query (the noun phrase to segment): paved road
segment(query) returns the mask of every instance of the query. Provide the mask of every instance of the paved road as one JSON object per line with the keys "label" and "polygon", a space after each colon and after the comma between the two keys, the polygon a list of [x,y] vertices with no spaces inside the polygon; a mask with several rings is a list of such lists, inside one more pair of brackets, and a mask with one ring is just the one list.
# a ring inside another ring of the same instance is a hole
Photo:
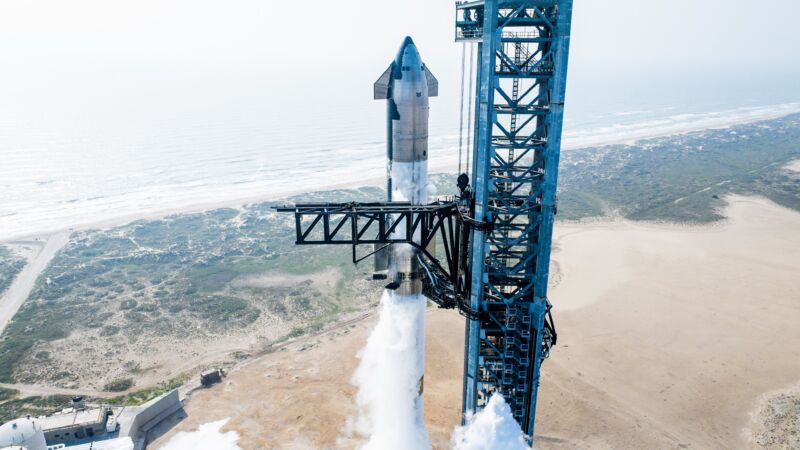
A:
{"label": "paved road", "polygon": [[39,275],[47,266],[56,253],[67,243],[70,233],[67,231],[62,231],[50,236],[43,248],[39,252],[22,270],[5,293],[0,300],[0,336],[7,325],[28,297]]}

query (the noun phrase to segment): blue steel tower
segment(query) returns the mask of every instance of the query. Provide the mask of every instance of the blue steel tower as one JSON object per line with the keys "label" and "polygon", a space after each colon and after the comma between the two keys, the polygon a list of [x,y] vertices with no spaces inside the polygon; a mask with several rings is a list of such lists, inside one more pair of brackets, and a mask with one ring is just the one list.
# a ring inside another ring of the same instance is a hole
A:
{"label": "blue steel tower", "polygon": [[477,75],[475,131],[472,174],[474,198],[473,218],[493,225],[472,228],[468,282],[470,309],[482,313],[467,319],[463,397],[463,412],[468,413],[480,408],[494,391],[502,394],[525,433],[532,438],[541,364],[556,340],[547,293],[553,222],[556,211],[556,192],[568,56],[572,0],[535,0],[521,1],[483,0],[456,4],[456,41],[477,41],[479,60]]}

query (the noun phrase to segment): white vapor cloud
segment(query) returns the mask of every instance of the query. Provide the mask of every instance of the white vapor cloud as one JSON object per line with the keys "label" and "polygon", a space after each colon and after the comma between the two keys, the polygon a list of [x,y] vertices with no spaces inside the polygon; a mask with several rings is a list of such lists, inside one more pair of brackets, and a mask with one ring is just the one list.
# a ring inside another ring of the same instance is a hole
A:
{"label": "white vapor cloud", "polygon": [[379,321],[359,355],[361,361],[351,381],[358,389],[357,399],[358,417],[354,425],[356,432],[365,439],[360,448],[367,450],[408,450],[429,449],[430,445],[422,418],[422,398],[419,394],[419,385],[423,372],[425,298],[419,295],[411,296],[399,296],[390,291],[385,291],[381,300],[381,309]]}
{"label": "white vapor cloud", "polygon": [[239,437],[235,431],[221,432],[222,427],[228,422],[229,417],[221,420],[200,425],[196,431],[190,432],[179,432],[164,445],[160,450],[242,450],[237,444]]}
{"label": "white vapor cloud", "polygon": [[494,393],[484,409],[468,418],[467,425],[456,427],[451,439],[451,445],[454,450],[529,450],[530,448],[519,425],[513,417],[510,408],[501,395]]}

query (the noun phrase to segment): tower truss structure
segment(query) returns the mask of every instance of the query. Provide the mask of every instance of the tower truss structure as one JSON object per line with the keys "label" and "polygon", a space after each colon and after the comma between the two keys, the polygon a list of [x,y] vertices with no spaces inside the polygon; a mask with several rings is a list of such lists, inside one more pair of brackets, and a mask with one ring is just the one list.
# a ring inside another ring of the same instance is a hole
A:
{"label": "tower truss structure", "polygon": [[475,219],[491,223],[491,227],[473,228],[472,233],[469,272],[469,308],[480,312],[481,316],[468,319],[466,332],[463,408],[465,414],[481,408],[495,391],[502,394],[525,433],[532,438],[541,364],[557,340],[547,292],[563,115],[572,5],[572,0],[535,0],[521,1],[483,0],[456,4],[455,40],[478,42],[479,65],[477,70],[476,111],[472,179]]}

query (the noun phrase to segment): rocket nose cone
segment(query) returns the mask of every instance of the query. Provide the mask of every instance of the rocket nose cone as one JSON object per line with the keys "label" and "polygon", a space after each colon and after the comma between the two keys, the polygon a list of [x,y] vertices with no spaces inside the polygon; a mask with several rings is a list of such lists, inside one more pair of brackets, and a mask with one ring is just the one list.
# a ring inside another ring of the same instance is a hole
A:
{"label": "rocket nose cone", "polygon": [[416,46],[410,36],[406,36],[397,54],[396,59],[397,64],[401,66],[408,66],[421,64],[421,60]]}
{"label": "rocket nose cone", "polygon": [[406,52],[411,53],[416,53],[418,54],[417,48],[410,36],[407,36],[404,40],[402,44],[400,49],[400,53],[401,55]]}

